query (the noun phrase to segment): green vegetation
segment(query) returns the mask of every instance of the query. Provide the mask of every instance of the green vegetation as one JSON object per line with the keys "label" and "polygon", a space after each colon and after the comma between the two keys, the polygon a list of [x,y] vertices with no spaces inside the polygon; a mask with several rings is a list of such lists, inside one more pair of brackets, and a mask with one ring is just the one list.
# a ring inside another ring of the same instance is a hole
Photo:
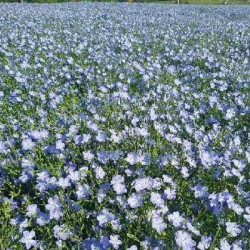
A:
{"label": "green vegetation", "polygon": [[235,249],[250,250],[250,238],[250,144],[249,121],[250,101],[249,70],[250,6],[222,6],[115,3],[82,2],[78,3],[46,4],[0,4],[0,230],[0,250],[94,250],[156,250]]}

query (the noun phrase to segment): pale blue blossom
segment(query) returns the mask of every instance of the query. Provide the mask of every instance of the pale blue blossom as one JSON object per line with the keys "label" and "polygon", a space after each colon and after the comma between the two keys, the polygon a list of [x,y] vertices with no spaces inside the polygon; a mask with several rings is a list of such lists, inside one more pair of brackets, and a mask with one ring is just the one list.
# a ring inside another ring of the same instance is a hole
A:
{"label": "pale blue blossom", "polygon": [[37,240],[32,239],[35,237],[35,233],[32,229],[32,231],[28,232],[30,231],[25,231],[23,232],[23,236],[20,240],[20,242],[26,245],[26,249],[30,249],[32,247],[36,247],[37,243],[38,243]]}

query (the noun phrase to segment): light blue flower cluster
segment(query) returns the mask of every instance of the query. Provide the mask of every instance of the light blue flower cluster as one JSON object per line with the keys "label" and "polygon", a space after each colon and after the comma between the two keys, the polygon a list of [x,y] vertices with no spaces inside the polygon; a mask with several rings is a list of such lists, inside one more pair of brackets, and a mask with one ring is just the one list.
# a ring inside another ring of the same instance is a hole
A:
{"label": "light blue flower cluster", "polygon": [[250,80],[250,6],[221,7],[157,5],[159,4],[65,3],[61,4],[0,4],[0,249],[75,249],[176,250],[212,249],[221,250],[250,250],[250,245]]}

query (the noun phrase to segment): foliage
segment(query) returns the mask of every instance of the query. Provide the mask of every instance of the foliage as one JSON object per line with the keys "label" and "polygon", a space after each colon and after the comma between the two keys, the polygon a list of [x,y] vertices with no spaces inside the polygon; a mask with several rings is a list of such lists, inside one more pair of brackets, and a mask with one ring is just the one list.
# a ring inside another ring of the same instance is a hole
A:
{"label": "foliage", "polygon": [[207,6],[113,3],[25,4],[0,4],[0,201],[0,249],[120,249],[133,250],[140,249],[181,250],[204,249],[250,249],[250,197],[250,147],[249,143],[250,83],[250,48],[250,8],[246,6]]}

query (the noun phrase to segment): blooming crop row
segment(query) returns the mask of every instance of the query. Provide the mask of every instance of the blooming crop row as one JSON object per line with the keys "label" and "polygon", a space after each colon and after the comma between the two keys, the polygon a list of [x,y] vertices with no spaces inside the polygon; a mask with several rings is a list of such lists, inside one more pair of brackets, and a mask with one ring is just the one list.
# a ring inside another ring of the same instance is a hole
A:
{"label": "blooming crop row", "polygon": [[250,249],[250,143],[249,119],[250,115],[250,6],[219,7],[158,5],[153,4],[66,3],[62,4],[0,4],[0,249],[124,249],[129,250],[144,249],[173,250],[212,249],[229,250]]}

